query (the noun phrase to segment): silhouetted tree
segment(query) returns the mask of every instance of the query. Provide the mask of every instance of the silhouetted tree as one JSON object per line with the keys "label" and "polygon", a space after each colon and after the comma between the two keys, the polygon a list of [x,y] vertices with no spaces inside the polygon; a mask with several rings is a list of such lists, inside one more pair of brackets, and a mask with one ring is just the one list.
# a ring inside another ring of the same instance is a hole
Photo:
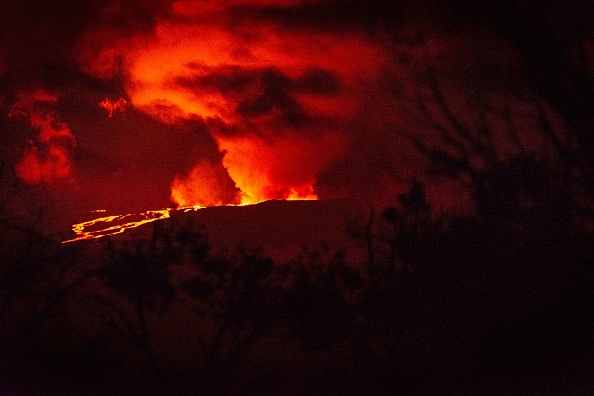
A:
{"label": "silhouetted tree", "polygon": [[[24,338],[28,338],[56,313],[63,300],[90,276],[76,266],[69,251],[61,250],[58,242],[43,234],[40,229],[42,208],[22,208],[24,191],[24,186],[4,166],[0,166],[0,320],[4,337],[17,334]],[[32,211],[38,210],[34,217],[28,216],[27,210]]]}
{"label": "silhouetted tree", "polygon": [[[405,373],[405,377],[439,386],[466,383],[477,388],[500,385],[504,380],[521,382],[525,375],[552,376],[572,375],[561,367],[569,367],[578,373],[579,367],[571,363],[572,356],[580,356],[585,365],[593,363],[586,357],[593,346],[586,334],[593,329],[587,314],[593,307],[589,294],[594,282],[592,239],[576,222],[572,213],[574,203],[568,191],[530,158],[517,158],[485,174],[475,189],[476,214],[458,218],[446,214],[433,219],[421,187],[416,185],[398,198],[398,205],[383,212],[385,227],[380,233],[378,242],[389,243],[392,254],[377,267],[381,272],[380,281],[367,290],[363,311],[368,319],[367,338],[377,340],[382,347],[378,352],[368,348],[367,354],[379,359],[378,368],[395,381]],[[469,376],[477,381],[473,384],[468,382]]]}
{"label": "silhouetted tree", "polygon": [[344,346],[345,343],[350,343],[355,335],[358,296],[364,288],[364,282],[360,272],[346,263],[344,259],[344,252],[330,253],[328,247],[323,244],[320,249],[311,251],[307,248],[290,264],[294,278],[287,292],[286,310],[289,320],[290,327],[293,334],[304,341],[307,348],[320,349],[325,349]]}
{"label": "silhouetted tree", "polygon": [[283,297],[281,287],[274,279],[275,264],[256,250],[254,252],[241,247],[237,253],[229,257],[208,257],[203,260],[193,261],[191,276],[187,277],[183,284],[183,288],[188,291],[193,300],[192,304],[195,314],[214,325],[214,333],[201,336],[203,362],[199,374],[198,383],[212,391],[219,389],[227,382],[241,360],[252,346],[268,334],[280,320],[279,305]]}
{"label": "silhouetted tree", "polygon": [[493,70],[481,64],[482,53],[470,44],[461,51],[461,57],[475,55],[476,63],[466,68],[463,64],[459,75],[446,70],[432,54],[430,36],[445,34],[439,27],[428,24],[415,29],[417,40],[406,40],[410,33],[397,24],[391,27],[400,56],[396,62],[401,73],[386,85],[398,100],[399,116],[393,128],[411,142],[429,162],[427,170],[434,179],[448,178],[473,183],[478,182],[484,172],[489,173],[512,158],[533,156],[537,164],[567,187],[589,223],[594,217],[594,165],[592,154],[594,150],[594,118],[591,109],[594,104],[594,59],[591,55],[594,41],[594,30],[587,22],[594,12],[592,1],[561,5],[553,1],[537,2],[515,0],[476,2],[445,0],[436,4],[434,8],[441,11],[441,23],[454,31],[473,32],[479,24],[505,41],[508,49],[513,49],[523,63],[510,73],[504,70],[507,55],[494,56]]}
{"label": "silhouetted tree", "polygon": [[528,81],[532,89],[548,101],[568,124],[579,140],[579,145],[585,154],[574,160],[584,161],[583,176],[591,185],[594,165],[589,154],[594,151],[593,136],[594,120],[591,109],[594,104],[594,60],[591,56],[594,34],[590,21],[594,13],[594,4],[590,1],[562,4],[553,1],[537,2],[521,2],[513,0],[500,2],[489,2],[490,6],[486,8],[483,17],[492,20],[493,24],[521,53],[526,61]]}
{"label": "silhouetted tree", "polygon": [[[26,207],[28,187],[19,182],[7,169],[0,167],[0,337],[0,379],[5,380],[4,376],[7,372],[36,368],[40,373],[39,378],[30,378],[29,386],[35,390],[37,380],[41,382],[44,375],[59,375],[60,367],[51,351],[53,347],[46,339],[58,326],[74,323],[70,314],[76,306],[73,302],[97,274],[94,269],[80,266],[79,256],[82,251],[76,247],[64,248],[59,242],[44,234],[41,228],[43,210],[36,206]],[[37,210],[37,215],[29,216]]]}
{"label": "silhouetted tree", "polygon": [[134,241],[132,246],[125,244],[120,249],[109,239],[105,239],[104,250],[105,265],[101,268],[99,276],[110,290],[114,291],[124,297],[131,304],[133,314],[130,319],[125,313],[126,309],[118,307],[116,302],[104,296],[97,294],[93,300],[104,308],[96,310],[96,314],[103,318],[105,323],[131,344],[139,348],[154,375],[161,375],[161,367],[151,348],[151,334],[147,317],[147,310],[166,312],[175,296],[175,288],[172,283],[170,270],[171,260],[168,248],[168,241],[156,230],[149,241],[140,240]]}

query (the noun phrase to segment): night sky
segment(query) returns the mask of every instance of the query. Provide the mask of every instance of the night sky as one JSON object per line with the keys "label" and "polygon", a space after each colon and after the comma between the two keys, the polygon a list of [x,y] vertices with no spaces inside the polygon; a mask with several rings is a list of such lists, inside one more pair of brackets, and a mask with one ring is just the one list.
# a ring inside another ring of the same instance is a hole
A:
{"label": "night sky", "polygon": [[[469,153],[468,163],[475,169],[486,168],[485,153],[498,160],[523,152],[551,162],[552,140],[570,141],[568,129],[555,108],[542,96],[533,77],[536,46],[526,45],[522,36],[512,35],[519,25],[536,37],[540,28],[559,35],[569,26],[581,29],[579,22],[588,11],[579,7],[533,6],[529,1],[474,5],[459,1],[423,2],[281,1],[195,1],[137,0],[74,2],[65,0],[49,3],[31,0],[2,2],[0,70],[2,136],[0,142],[5,163],[42,203],[52,230],[61,229],[60,219],[79,220],[94,209],[131,212],[175,206],[253,203],[269,199],[349,197],[384,206],[416,179],[426,184],[428,198],[438,206],[467,212],[470,207],[464,173],[428,160],[427,149],[437,148],[458,157],[461,150]],[[442,104],[478,141],[460,139]],[[505,11],[512,6],[523,21],[508,20]],[[486,128],[492,132],[492,141],[481,140],[479,134]],[[538,110],[543,105],[549,121],[544,128]],[[591,48],[586,40],[583,47],[592,67]],[[552,126],[552,135],[542,129]]]}

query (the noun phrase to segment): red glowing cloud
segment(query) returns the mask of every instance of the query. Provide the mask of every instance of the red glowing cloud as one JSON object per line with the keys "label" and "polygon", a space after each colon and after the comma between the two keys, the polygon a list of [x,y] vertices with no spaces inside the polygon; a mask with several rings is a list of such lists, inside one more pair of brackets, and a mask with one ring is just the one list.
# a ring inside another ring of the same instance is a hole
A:
{"label": "red glowing cloud", "polygon": [[339,157],[344,153],[347,142],[338,135],[323,134],[306,137],[286,134],[280,138],[270,141],[265,140],[255,137],[234,137],[228,138],[220,137],[218,141],[220,149],[225,152],[223,164],[241,192],[241,203],[254,203],[269,199],[316,199],[312,186],[316,180],[316,173],[334,159]]}
{"label": "red glowing cloud", "polygon": [[230,187],[225,184],[225,169],[220,166],[218,167],[205,160],[201,160],[185,178],[179,175],[174,180],[171,191],[171,200],[183,207],[188,206],[198,206],[205,207],[222,205],[226,203],[239,203],[234,195],[228,193]]}
{"label": "red glowing cloud", "polygon": [[176,125],[194,119],[203,119],[210,127],[210,132],[223,156],[222,164],[238,190],[232,198],[221,190],[220,172],[197,157],[198,164],[187,176],[179,175],[172,185],[172,199],[180,205],[207,205],[231,203],[253,203],[268,199],[316,198],[314,188],[317,172],[346,153],[350,140],[342,131],[360,106],[360,87],[379,74],[387,60],[384,50],[360,32],[330,32],[313,28],[287,28],[275,17],[258,18],[259,13],[282,12],[304,6],[302,1],[277,1],[246,2],[242,1],[175,1],[168,17],[158,19],[152,35],[140,35],[127,40],[124,51],[118,52],[119,44],[107,44],[102,51],[97,51],[97,34],[90,35],[88,45],[92,50],[83,51],[82,61],[88,70],[101,77],[122,68],[126,92],[133,107],[163,122]]}
{"label": "red glowing cloud", "polygon": [[58,99],[57,95],[43,90],[21,92],[18,100],[9,113],[9,117],[26,119],[32,128],[39,131],[37,139],[30,142],[29,146],[25,150],[21,159],[16,165],[15,169],[18,176],[24,181],[31,184],[44,182],[48,183],[58,179],[70,178],[72,167],[70,156],[70,151],[75,145],[75,138],[66,124],[58,121],[54,106]]}
{"label": "red glowing cloud", "polygon": [[120,97],[117,101],[113,101],[108,98],[106,98],[101,102],[99,104],[100,107],[103,108],[108,111],[108,117],[111,119],[116,111],[123,112],[127,106],[127,102],[124,98]]}
{"label": "red glowing cloud", "polygon": [[[466,106],[477,89],[504,89],[517,78],[520,63],[498,36],[474,29],[480,40],[459,32],[452,34],[410,19],[398,26],[383,26],[373,32],[367,22],[381,20],[380,16],[361,5],[362,15],[340,8],[346,5],[338,1],[319,2],[273,0],[256,2],[230,1],[175,1],[167,12],[155,15],[151,29],[117,35],[118,29],[95,29],[79,42],[82,69],[101,79],[113,77],[121,84],[131,107],[176,130],[187,130],[189,125],[200,125],[219,151],[207,156],[202,150],[193,160],[195,168],[176,168],[171,189],[171,199],[182,206],[251,203],[272,199],[354,196],[366,200],[393,196],[415,179],[427,182],[433,171],[427,157],[414,144],[415,139],[430,147],[450,144],[441,140],[436,128],[451,129],[429,82],[434,78],[442,95],[441,99],[475,134],[486,109]],[[493,48],[500,48],[510,55],[499,59]],[[497,142],[496,150],[502,154],[506,144]],[[493,124],[489,128],[502,131],[501,126]]]}

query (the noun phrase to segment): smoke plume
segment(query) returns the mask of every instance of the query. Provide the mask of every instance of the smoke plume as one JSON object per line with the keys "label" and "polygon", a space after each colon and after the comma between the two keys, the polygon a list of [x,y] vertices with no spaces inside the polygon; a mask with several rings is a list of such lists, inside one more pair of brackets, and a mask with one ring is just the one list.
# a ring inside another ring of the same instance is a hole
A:
{"label": "smoke plume", "polygon": [[[474,26],[454,25],[455,17],[443,7],[429,7],[423,2],[275,0],[248,1],[242,0],[95,0],[85,3],[63,0],[49,7],[33,0],[22,2],[11,0],[6,3],[6,22],[2,28],[0,67],[3,108],[28,123],[37,136],[21,150],[15,170],[28,183],[46,183],[88,173],[95,186],[121,181],[131,196],[166,196],[180,206],[252,203],[270,199],[309,199],[346,196],[375,200],[379,196],[392,198],[413,180],[432,176],[439,196],[456,196],[446,177],[448,170],[432,164],[418,147],[447,147],[439,128],[451,129],[429,83],[436,82],[454,115],[473,133],[480,133],[481,113],[467,104],[476,97],[495,97],[500,106],[485,116],[492,130],[502,130],[504,111],[516,128],[537,134],[540,126],[515,116],[525,110],[501,93],[508,87],[523,91],[521,57],[496,33]],[[510,135],[497,135],[498,155],[514,155]],[[540,148],[549,143],[538,143],[522,131],[525,140]],[[34,99],[36,86],[51,97]],[[170,191],[159,191],[167,183]],[[82,177],[77,186],[84,189]]]}

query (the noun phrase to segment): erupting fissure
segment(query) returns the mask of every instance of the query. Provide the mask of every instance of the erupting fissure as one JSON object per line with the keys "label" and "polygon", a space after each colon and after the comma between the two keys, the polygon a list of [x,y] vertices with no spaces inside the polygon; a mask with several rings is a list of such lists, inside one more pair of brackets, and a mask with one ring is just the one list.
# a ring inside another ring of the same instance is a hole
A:
{"label": "erupting fissure", "polygon": [[[206,208],[206,206],[189,206],[146,211],[141,213],[104,216],[72,225],[71,230],[76,236],[73,238],[62,241],[62,244],[78,241],[96,239],[107,236],[111,236],[123,233],[128,230],[159,220],[163,220],[171,217],[171,212],[176,211],[188,212]],[[318,197],[314,194],[302,198],[297,191],[293,190],[286,200],[318,200]],[[212,206],[245,206],[260,203],[265,201],[255,201],[243,200],[239,204],[217,205]],[[105,213],[104,209],[90,211],[93,213]]]}
{"label": "erupting fissure", "polygon": [[[290,28],[281,23],[274,23],[276,7],[301,7],[301,3],[290,0],[211,2],[192,0],[174,1],[168,13],[156,17],[150,34],[136,33],[126,38],[117,39],[122,34],[103,34],[104,30],[90,31],[80,39],[77,61],[85,73],[102,80],[120,80],[123,97],[116,100],[107,97],[98,104],[113,118],[120,112],[141,113],[170,128],[175,139],[186,139],[189,146],[200,140],[193,151],[176,148],[174,155],[196,155],[195,162],[185,161],[183,166],[171,165],[174,174],[169,197],[179,209],[164,209],[131,215],[107,216],[73,225],[72,230],[76,236],[68,242],[116,234],[149,222],[167,218],[176,210],[193,210],[214,206],[244,206],[271,200],[319,200],[315,187],[320,173],[347,155],[355,143],[352,130],[368,94],[368,85],[384,74],[391,59],[382,44],[369,40],[366,33],[357,29],[336,35],[326,29],[310,28]],[[246,10],[247,23],[235,12],[240,9]],[[121,122],[118,127],[127,128],[137,124]]]}
{"label": "erupting fissure", "polygon": [[[118,234],[130,229],[158,220],[169,218],[171,209],[164,209],[160,210],[153,210],[137,214],[129,214],[106,216],[72,225],[72,230],[77,237],[62,241],[62,243],[66,243],[83,240],[96,239],[105,236],[110,236]],[[101,210],[95,210],[91,212],[101,212]]]}

